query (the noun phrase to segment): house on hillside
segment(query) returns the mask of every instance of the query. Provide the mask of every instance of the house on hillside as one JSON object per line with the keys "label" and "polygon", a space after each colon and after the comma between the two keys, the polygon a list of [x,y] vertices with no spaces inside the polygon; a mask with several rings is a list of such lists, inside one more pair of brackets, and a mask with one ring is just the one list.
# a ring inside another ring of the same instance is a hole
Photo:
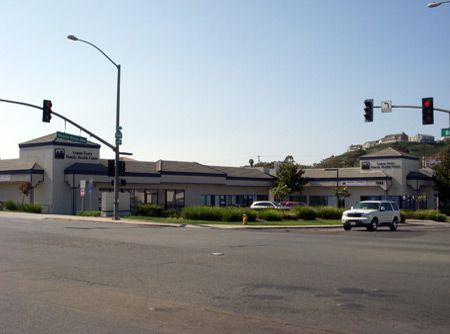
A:
{"label": "house on hillside", "polygon": [[403,132],[399,134],[393,134],[387,135],[380,140],[380,144],[394,143],[401,142],[408,142],[409,140],[409,136]]}
{"label": "house on hillside", "polygon": [[434,136],[423,134],[416,134],[418,135],[409,138],[409,141],[412,142],[420,143],[425,144],[431,144],[435,142],[435,140]]}
{"label": "house on hillside", "polygon": [[347,152],[351,152],[358,151],[363,149],[363,146],[360,144],[356,144],[354,145],[350,145],[348,149],[347,148]]}
{"label": "house on hillside", "polygon": [[363,149],[367,149],[375,146],[378,144],[378,141],[368,141],[366,142],[362,145]]}

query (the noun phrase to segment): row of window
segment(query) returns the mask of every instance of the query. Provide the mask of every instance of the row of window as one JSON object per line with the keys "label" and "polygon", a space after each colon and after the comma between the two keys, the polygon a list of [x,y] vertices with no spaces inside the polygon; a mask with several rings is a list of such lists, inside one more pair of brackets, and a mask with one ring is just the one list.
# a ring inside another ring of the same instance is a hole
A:
{"label": "row of window", "polygon": [[255,201],[269,200],[267,195],[201,195],[201,201],[202,205],[209,206],[229,206],[248,207]]}

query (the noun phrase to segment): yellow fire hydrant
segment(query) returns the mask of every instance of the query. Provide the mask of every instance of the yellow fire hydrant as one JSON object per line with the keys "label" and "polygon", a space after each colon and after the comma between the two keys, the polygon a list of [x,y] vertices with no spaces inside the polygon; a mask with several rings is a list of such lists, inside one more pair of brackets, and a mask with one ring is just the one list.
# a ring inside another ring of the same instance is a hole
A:
{"label": "yellow fire hydrant", "polygon": [[247,225],[248,221],[248,218],[247,214],[243,214],[242,223],[242,224]]}

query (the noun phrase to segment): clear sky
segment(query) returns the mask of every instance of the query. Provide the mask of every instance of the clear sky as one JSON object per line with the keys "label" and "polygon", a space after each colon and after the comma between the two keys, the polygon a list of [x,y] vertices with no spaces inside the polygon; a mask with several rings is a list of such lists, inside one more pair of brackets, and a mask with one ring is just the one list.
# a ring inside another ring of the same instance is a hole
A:
{"label": "clear sky", "polygon": [[[117,69],[93,47],[66,39],[69,33],[94,43],[122,67],[121,122],[123,129],[123,151],[133,152],[135,159],[153,161],[161,159],[191,161],[214,165],[243,166],[251,159],[265,161],[282,160],[287,154],[303,165],[317,162],[331,155],[343,153],[350,145],[380,138],[387,134],[404,132],[411,136],[421,132],[440,138],[440,129],[450,127],[448,114],[435,112],[435,125],[422,126],[420,109],[394,109],[393,114],[382,114],[377,108],[373,123],[365,123],[363,118],[364,98],[374,98],[376,106],[383,100],[392,100],[394,104],[420,105],[422,97],[434,97],[434,107],[450,108],[450,4],[431,9],[425,7],[429,0],[331,0],[309,1],[259,0],[99,1],[1,0],[0,5],[0,98],[41,105],[43,99],[53,100],[53,110],[79,123],[114,144]],[[0,102],[0,159],[18,158],[18,143],[58,131],[80,134],[77,129],[54,117],[50,124],[41,122],[42,114],[39,110]],[[102,158],[113,158],[113,152],[102,145]]]}

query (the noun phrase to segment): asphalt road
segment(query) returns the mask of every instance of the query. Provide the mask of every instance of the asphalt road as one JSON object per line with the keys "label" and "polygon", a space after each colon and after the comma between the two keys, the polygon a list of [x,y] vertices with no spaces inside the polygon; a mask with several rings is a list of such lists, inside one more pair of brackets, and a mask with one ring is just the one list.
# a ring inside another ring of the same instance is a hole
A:
{"label": "asphalt road", "polygon": [[40,221],[0,216],[0,333],[84,333],[366,333],[450,333],[450,226],[419,227],[400,226],[398,232],[354,230],[347,232],[340,229],[292,230],[225,230],[197,227],[172,228],[69,221]]}

